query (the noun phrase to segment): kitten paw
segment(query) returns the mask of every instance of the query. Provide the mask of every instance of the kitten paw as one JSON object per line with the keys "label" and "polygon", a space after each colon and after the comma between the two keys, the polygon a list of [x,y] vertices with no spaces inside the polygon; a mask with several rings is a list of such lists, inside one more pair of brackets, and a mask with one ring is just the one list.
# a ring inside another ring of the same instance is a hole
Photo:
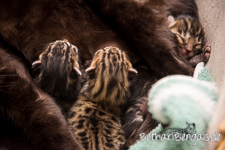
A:
{"label": "kitten paw", "polygon": [[203,58],[202,62],[204,62],[206,64],[208,61],[210,57],[211,49],[211,48],[210,44],[206,44],[203,51]]}
{"label": "kitten paw", "polygon": [[202,54],[196,55],[189,60],[190,63],[194,68],[198,63],[203,62],[206,64],[208,62],[209,58],[210,58],[211,48],[210,44],[206,44],[204,48],[203,47],[203,52],[201,53]]}
{"label": "kitten paw", "polygon": [[206,44],[203,51],[204,55],[204,63],[207,63],[209,59],[211,51],[211,46],[208,44]]}

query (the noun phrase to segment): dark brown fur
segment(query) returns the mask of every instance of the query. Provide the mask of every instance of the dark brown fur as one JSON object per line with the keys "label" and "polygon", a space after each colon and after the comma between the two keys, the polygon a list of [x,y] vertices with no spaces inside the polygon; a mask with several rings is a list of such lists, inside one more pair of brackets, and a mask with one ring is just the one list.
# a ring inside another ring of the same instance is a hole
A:
{"label": "dark brown fur", "polygon": [[[37,1],[29,1],[26,7],[30,8],[20,12],[20,16],[7,16],[7,9],[3,8],[2,11],[0,26],[2,37],[24,53],[27,58],[32,62],[37,59],[45,44],[56,40],[65,38],[80,49],[80,56],[83,63],[86,59],[91,59],[91,57],[97,49],[110,45],[116,46],[124,50],[130,56],[132,63],[136,62],[139,56],[148,63],[149,66],[153,68],[154,71],[164,76],[170,74],[192,74],[193,70],[191,66],[176,54],[175,47],[173,40],[173,36],[168,29],[166,22],[166,18],[169,8],[165,7],[168,4],[163,1],[153,2],[155,1],[147,1],[146,4],[139,4],[138,2],[130,0],[102,1],[96,1],[93,10],[98,9],[99,7],[100,12],[95,12],[104,17],[104,22],[89,8],[85,0],[77,1]],[[115,31],[118,31],[129,45],[129,47],[121,39]],[[107,21],[106,17],[114,21],[106,25]],[[17,21],[10,19],[15,17]],[[4,26],[6,22],[9,26]],[[116,30],[112,31],[110,27]],[[25,4],[17,4],[20,6]],[[163,72],[160,70],[166,70]]]}
{"label": "dark brown fur", "polygon": [[[104,20],[109,21],[110,25],[117,30],[132,48],[151,68],[162,76],[165,76],[171,74],[182,74],[193,75],[193,69],[187,61],[182,58],[178,56],[175,50],[175,45],[172,33],[168,29],[166,21],[166,17],[169,13],[168,9],[171,7],[166,7],[167,3],[163,0],[159,1],[147,0],[143,3],[133,0],[110,0],[106,1],[102,0],[90,0],[94,10],[104,18]],[[185,8],[183,13],[186,13]],[[190,1],[189,3],[194,2]],[[160,70],[164,70],[163,72]]]}
{"label": "dark brown fur", "polygon": [[[126,138],[129,138],[130,135],[134,134],[135,129],[141,125],[146,118],[149,113],[148,111],[148,107],[147,103],[148,99],[148,94],[151,88],[152,84],[153,84],[158,80],[161,78],[154,72],[148,68],[144,66],[139,66],[138,64],[133,67],[137,69],[138,75],[134,80],[130,89],[132,95],[129,99],[129,101],[124,109],[124,113],[122,119],[123,127],[125,131]],[[150,123],[149,124],[153,125],[149,128],[145,128],[147,131],[152,129],[153,128],[157,125],[157,122],[153,119],[149,119]]]}
{"label": "dark brown fur", "polygon": [[[28,66],[23,55],[16,51],[13,47],[9,46],[4,46],[8,43],[3,43],[1,39],[0,50],[0,55],[5,57],[0,57],[0,115],[1,127],[0,142],[0,147],[4,147],[10,149],[32,149],[65,150],[70,150],[75,148],[79,149],[83,149],[73,136],[68,128],[65,120],[61,113],[60,109],[56,106],[52,98],[50,97],[38,88],[33,81],[27,69],[29,65]],[[13,143],[16,141],[20,141],[26,143],[22,145],[18,142],[19,143]],[[18,136],[20,137],[16,140],[12,139]],[[7,140],[8,137],[11,140]],[[15,131],[14,133],[11,131]],[[20,145],[21,147],[17,147]]]}
{"label": "dark brown fur", "polygon": [[[28,7],[29,9],[20,10],[22,16],[18,18],[16,9],[15,8],[14,13],[10,12],[10,17],[5,14],[9,14],[8,9],[2,9],[2,13],[0,16],[0,32],[1,36],[8,42],[13,45],[24,54],[29,61],[32,62],[38,59],[38,57],[42,52],[44,46],[49,43],[54,41],[59,40],[67,39],[71,44],[75,45],[79,48],[81,61],[83,63],[88,59],[92,59],[93,54],[99,49],[109,45],[115,46],[119,45],[119,47],[125,50],[128,50],[128,46],[126,46],[125,42],[121,40],[121,38],[106,25],[103,22],[83,1],[68,1],[70,0],[62,1],[54,1],[50,0],[46,1],[38,1],[30,0],[27,5],[21,3],[16,7]],[[12,6],[9,2],[8,7]],[[7,26],[5,25],[7,22]]]}
{"label": "dark brown fur", "polygon": [[[144,3],[141,3],[137,0],[78,0],[72,1],[68,0],[62,1],[45,0],[37,1],[26,1],[22,0],[12,4],[12,1],[0,1],[0,33],[1,37],[14,46],[25,55],[30,62],[36,61],[43,48],[47,43],[66,38],[71,43],[75,45],[79,48],[81,61],[82,64],[91,59],[93,54],[99,49],[110,45],[118,47],[126,52],[129,56],[132,64],[138,63],[139,66],[149,67],[143,72],[152,74],[156,77],[143,76],[143,80],[149,80],[148,87],[158,79],[164,76],[172,74],[180,74],[193,75],[193,69],[190,63],[178,55],[175,48],[175,42],[172,34],[169,30],[166,22],[167,16],[172,14],[174,16],[184,14],[198,17],[197,11],[197,7],[193,0],[177,0],[169,1],[159,0],[161,1],[148,0]],[[134,104],[136,100],[135,97],[146,97],[146,92],[142,95],[135,93],[130,102]],[[137,86],[133,83],[134,89],[141,89],[145,86],[141,84]],[[146,108],[144,105],[139,108]],[[139,127],[144,129],[144,125]],[[142,59],[144,63],[139,62]]]}

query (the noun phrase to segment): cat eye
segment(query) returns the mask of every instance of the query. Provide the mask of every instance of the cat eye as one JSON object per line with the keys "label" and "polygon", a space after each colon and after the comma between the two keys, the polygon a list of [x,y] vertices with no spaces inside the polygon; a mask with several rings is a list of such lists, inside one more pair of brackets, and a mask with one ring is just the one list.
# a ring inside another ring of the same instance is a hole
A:
{"label": "cat eye", "polygon": [[197,44],[194,45],[196,46],[201,46],[203,44],[201,43]]}
{"label": "cat eye", "polygon": [[202,44],[201,43],[199,44],[194,45],[194,48],[197,49],[201,49],[202,48]]}

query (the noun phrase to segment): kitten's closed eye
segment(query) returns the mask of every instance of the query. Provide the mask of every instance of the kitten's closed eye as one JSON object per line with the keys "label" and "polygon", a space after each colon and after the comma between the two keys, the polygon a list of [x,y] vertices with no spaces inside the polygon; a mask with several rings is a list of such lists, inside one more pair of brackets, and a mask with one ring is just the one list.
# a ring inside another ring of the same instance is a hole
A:
{"label": "kitten's closed eye", "polygon": [[180,42],[178,43],[185,44],[185,40],[178,34],[176,34],[177,40]]}
{"label": "kitten's closed eye", "polygon": [[169,27],[172,33],[173,33],[176,35],[177,43],[177,47],[179,47],[179,55],[185,58],[190,58],[202,52],[203,47],[205,44],[205,34],[203,29],[199,21],[189,16],[179,16],[179,17],[175,19],[171,16],[169,16],[168,19]]}

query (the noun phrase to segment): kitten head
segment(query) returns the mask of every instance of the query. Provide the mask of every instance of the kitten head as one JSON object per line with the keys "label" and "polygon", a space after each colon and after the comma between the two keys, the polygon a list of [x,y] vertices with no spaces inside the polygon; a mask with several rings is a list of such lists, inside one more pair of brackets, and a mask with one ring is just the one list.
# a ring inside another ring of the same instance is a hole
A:
{"label": "kitten head", "polygon": [[53,42],[46,45],[42,54],[39,55],[39,60],[34,62],[32,65],[34,70],[39,70],[35,72],[37,74],[35,78],[36,83],[46,92],[52,95],[56,96],[57,94],[62,95],[66,95],[72,91],[73,91],[79,81],[78,77],[82,74],[81,73],[79,69],[78,56],[78,51],[77,47],[71,44],[66,40],[60,40]]}
{"label": "kitten head", "polygon": [[174,33],[176,37],[178,44],[179,49],[179,53],[182,57],[187,58],[193,57],[193,56],[201,53],[205,44],[205,33],[199,21],[189,16],[179,16],[179,17],[175,19],[171,16],[169,16],[168,19],[169,27],[172,33]]}
{"label": "kitten head", "polygon": [[92,98],[96,101],[101,101],[105,103],[109,103],[115,105],[120,105],[125,103],[125,99],[129,96],[129,86],[131,81],[134,76],[136,76],[137,72],[135,69],[133,69],[131,64],[125,52],[124,52],[118,48],[110,46],[103,49],[97,51],[94,56],[91,64],[89,68],[86,69],[87,74],[88,72],[89,78],[89,91],[91,92]]}

